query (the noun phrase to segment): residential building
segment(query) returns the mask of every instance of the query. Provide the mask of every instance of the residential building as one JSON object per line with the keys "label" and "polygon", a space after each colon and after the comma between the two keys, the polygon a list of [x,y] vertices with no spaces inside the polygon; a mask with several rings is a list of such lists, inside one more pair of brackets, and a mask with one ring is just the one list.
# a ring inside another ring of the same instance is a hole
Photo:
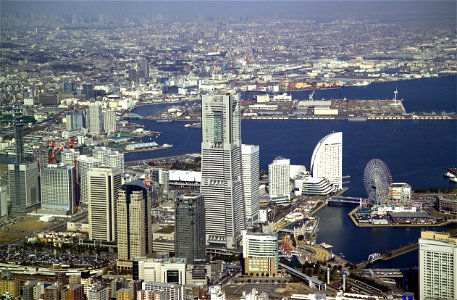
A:
{"label": "residential building", "polygon": [[457,299],[457,238],[451,237],[449,233],[443,233],[428,231],[423,231],[419,240],[419,299],[437,299]]}
{"label": "residential building", "polygon": [[115,111],[105,111],[103,115],[103,124],[104,132],[107,134],[114,133],[117,131],[116,122],[116,115]]}
{"label": "residential building", "polygon": [[76,162],[79,155],[79,150],[73,149],[64,149],[64,150],[60,152],[61,157],[60,162],[64,165],[75,166],[76,168]]}
{"label": "residential building", "polygon": [[13,297],[15,298],[20,296],[20,285],[18,280],[14,279],[0,279],[0,295],[2,295],[6,293],[7,292]]}
{"label": "residential building", "polygon": [[85,128],[85,119],[84,112],[82,111],[73,111],[69,113],[65,116],[66,122],[66,129],[69,131],[81,130],[81,129]]}
{"label": "residential building", "polygon": [[89,232],[89,239],[93,240],[112,241],[116,241],[116,208],[118,196],[118,192],[121,186],[121,179],[122,173],[118,168],[102,167],[90,169],[87,174],[88,204],[88,215],[90,231]]}
{"label": "residential building", "polygon": [[259,179],[260,175],[259,170],[259,146],[242,144],[241,150],[242,156],[242,164],[243,184],[244,198],[245,202],[246,224],[248,227],[252,227],[254,224],[258,223],[258,215],[260,198],[259,193]]}
{"label": "residential building", "polygon": [[160,282],[146,282],[148,281],[142,283],[142,289],[145,291],[151,291],[155,293],[153,294],[159,295],[159,299],[155,296],[154,300],[185,300],[185,294],[184,285],[164,283]]}
{"label": "residential building", "polygon": [[179,196],[175,202],[176,237],[175,238],[175,253],[176,257],[186,258],[189,263],[193,263],[194,260],[199,259],[205,259],[206,255],[205,230],[205,212],[203,195],[199,193],[191,193]]}
{"label": "residential building", "polygon": [[105,286],[97,285],[93,285],[89,290],[87,294],[87,300],[109,300],[109,287]]}
{"label": "residential building", "polygon": [[241,232],[245,227],[245,213],[242,180],[241,155],[241,125],[239,95],[202,95],[202,102],[202,179],[200,191],[204,195],[206,226],[206,241],[208,248],[219,249],[236,249],[241,239]]}
{"label": "residential building", "polygon": [[102,132],[102,125],[103,127],[102,120],[102,109],[100,105],[96,104],[90,104],[88,107],[88,133],[94,135],[100,135]]}
{"label": "residential building", "polygon": [[93,151],[93,157],[101,161],[102,166],[119,168],[123,173],[124,171],[124,153],[110,149],[111,148],[101,147],[95,147]]}

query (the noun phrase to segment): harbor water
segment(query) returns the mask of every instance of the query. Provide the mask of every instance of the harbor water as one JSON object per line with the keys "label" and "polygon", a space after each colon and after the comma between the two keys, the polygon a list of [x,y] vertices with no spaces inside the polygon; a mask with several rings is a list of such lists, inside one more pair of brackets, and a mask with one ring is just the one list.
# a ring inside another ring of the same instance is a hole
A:
{"label": "harbor water", "polygon": [[[346,196],[365,197],[366,193],[363,184],[363,170],[367,162],[374,157],[386,161],[395,182],[408,182],[414,189],[425,188],[446,188],[455,187],[442,176],[448,167],[457,166],[457,121],[377,121],[355,122],[341,121],[269,120],[244,120],[242,124],[242,143],[260,145],[260,168],[266,171],[269,163],[277,156],[290,158],[292,164],[304,165],[309,168],[312,152],[319,140],[330,132],[343,131],[343,175],[349,175]],[[350,262],[359,262],[366,259],[370,253],[387,251],[410,243],[417,240],[421,229],[417,228],[359,228],[354,226],[347,215],[352,208],[351,206],[329,206],[319,211],[320,222],[317,242],[324,241],[334,246],[334,253],[343,253]],[[317,91],[315,99],[339,97],[340,93],[349,99],[390,99],[396,86],[399,91],[399,98],[405,98],[404,105],[407,111],[449,111],[456,111],[456,75],[447,77],[374,84],[367,86],[345,88],[341,91],[337,90]],[[201,129],[184,128],[184,122],[158,123],[146,120],[134,121],[143,124],[150,130],[163,132],[155,141],[160,144],[173,144],[173,148],[160,151],[137,153],[129,153],[124,156],[127,161],[200,152]],[[417,265],[417,251],[378,265],[388,267],[407,267]],[[164,105],[144,106],[133,112],[143,115],[150,115],[152,110],[165,109],[169,104]],[[309,92],[297,92],[296,98],[306,99]]]}

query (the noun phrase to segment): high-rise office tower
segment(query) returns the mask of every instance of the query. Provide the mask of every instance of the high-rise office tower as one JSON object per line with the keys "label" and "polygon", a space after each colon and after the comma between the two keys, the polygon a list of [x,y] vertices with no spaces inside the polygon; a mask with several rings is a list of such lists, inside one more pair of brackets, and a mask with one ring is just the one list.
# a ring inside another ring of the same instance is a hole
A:
{"label": "high-rise office tower", "polygon": [[84,95],[86,99],[87,100],[95,97],[94,88],[93,84],[88,83],[84,83],[82,86],[82,95]]}
{"label": "high-rise office tower", "polygon": [[105,147],[95,147],[93,151],[93,157],[101,161],[101,165],[104,166],[111,167],[115,167],[121,169],[122,172],[124,172],[124,154]]}
{"label": "high-rise office tower", "polygon": [[253,145],[247,145],[243,144],[241,148],[242,158],[243,187],[244,193],[245,204],[246,220],[246,224],[251,227],[258,222],[259,204],[259,158],[259,146]]}
{"label": "high-rise office tower", "polygon": [[241,125],[239,95],[202,95],[202,181],[200,190],[204,197],[206,225],[206,241],[208,248],[217,248],[236,249],[241,239],[241,232],[245,227],[245,213],[242,180],[241,155],[241,136],[240,131]]}
{"label": "high-rise office tower", "polygon": [[75,179],[74,166],[54,165],[49,165],[40,169],[41,199],[41,207],[44,209],[48,209],[54,211],[68,212],[72,213],[76,206],[76,192]]}
{"label": "high-rise office tower", "polygon": [[144,79],[147,80],[149,79],[149,63],[147,59],[143,59],[141,62],[141,74]]}
{"label": "high-rise office tower", "polygon": [[82,111],[72,111],[66,115],[66,129],[69,131],[78,130],[82,130],[80,129],[85,128],[85,123],[84,112]]}
{"label": "high-rise office tower", "polygon": [[88,194],[87,173],[93,168],[101,166],[101,161],[93,157],[89,157],[85,155],[80,155],[77,159],[77,173],[79,192],[79,202],[84,203],[88,203]]}
{"label": "high-rise office tower", "polygon": [[104,132],[108,134],[110,133],[114,133],[117,131],[116,122],[116,115],[115,111],[105,111],[103,115],[103,124]]}
{"label": "high-rise office tower", "polygon": [[284,198],[286,197],[290,199],[291,190],[290,181],[290,159],[280,157],[276,157],[273,161],[269,166],[269,193],[271,198]]}
{"label": "high-rise office tower", "polygon": [[276,234],[250,233],[243,231],[243,248],[244,270],[244,274],[252,276],[276,276],[278,272],[278,238]]}
{"label": "high-rise office tower", "polygon": [[122,185],[118,193],[117,206],[117,233],[118,255],[118,259],[123,260],[132,260],[133,257],[144,257],[152,254],[152,239],[151,206],[151,200],[148,196],[148,191],[143,182],[139,180]]}
{"label": "high-rise office tower", "polygon": [[94,135],[100,135],[102,132],[102,109],[100,105],[96,104],[90,104],[88,108],[88,133]]}
{"label": "high-rise office tower", "polygon": [[121,186],[121,172],[118,168],[102,167],[94,168],[87,172],[88,211],[89,227],[89,239],[93,240],[116,241],[116,209],[118,196],[118,192]]}
{"label": "high-rise office tower", "polygon": [[442,233],[427,231],[423,231],[419,242],[419,299],[437,299],[457,299],[457,238],[451,237],[449,233]]}
{"label": "high-rise office tower", "polygon": [[313,151],[311,162],[311,173],[314,178],[326,178],[338,189],[342,189],[342,132],[336,132],[328,135],[321,139]]}
{"label": "high-rise office tower", "polygon": [[196,259],[205,259],[206,254],[205,239],[205,212],[203,195],[199,193],[191,193],[179,196],[175,202],[176,235],[175,238],[175,257],[186,258],[191,265]]}
{"label": "high-rise office tower", "polygon": [[9,184],[8,188],[10,200],[10,209],[13,216],[23,215],[32,210],[38,208],[40,204],[39,179],[39,171],[37,162],[29,163],[25,162],[20,164],[8,164],[8,176]]}

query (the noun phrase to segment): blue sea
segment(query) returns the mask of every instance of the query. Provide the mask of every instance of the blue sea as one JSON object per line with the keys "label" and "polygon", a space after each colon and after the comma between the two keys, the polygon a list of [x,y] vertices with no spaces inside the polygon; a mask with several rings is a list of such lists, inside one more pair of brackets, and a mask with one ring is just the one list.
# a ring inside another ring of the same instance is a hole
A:
{"label": "blue sea", "polygon": [[[339,131],[343,132],[343,175],[350,176],[346,195],[364,197],[366,193],[363,184],[363,171],[366,164],[370,159],[377,158],[383,160],[387,165],[395,182],[408,182],[413,188],[444,188],[455,187],[442,176],[448,167],[457,166],[457,121],[368,121],[364,122],[292,120],[243,120],[242,125],[242,141],[246,144],[260,145],[260,168],[266,170],[269,164],[277,155],[290,158],[292,164],[304,165],[309,168],[312,151],[321,138],[330,133]],[[350,261],[357,262],[364,260],[370,253],[384,251],[407,244],[417,239],[421,229],[405,229],[389,228],[363,229],[355,227],[346,215],[352,208],[345,206],[325,207],[319,214],[321,221],[319,228],[318,241],[333,244],[335,253],[343,252]],[[457,111],[456,75],[445,77],[385,83],[377,83],[362,87],[350,87],[339,90],[316,91],[315,99],[331,99],[345,97],[349,99],[388,99],[393,97],[393,91],[397,88],[399,92],[398,98],[404,99],[404,106],[408,112],[428,112]],[[142,120],[137,122],[146,125],[149,129],[162,132],[159,138],[155,139],[160,144],[164,143],[173,144],[173,148],[162,151],[125,154],[126,161],[200,152],[201,129],[184,128],[183,122],[161,123]],[[404,267],[417,265],[417,256],[412,253],[382,264],[389,267]],[[167,109],[167,104],[142,107],[133,112],[143,115],[148,115],[154,111]],[[308,99],[309,91],[293,92],[295,99]]]}

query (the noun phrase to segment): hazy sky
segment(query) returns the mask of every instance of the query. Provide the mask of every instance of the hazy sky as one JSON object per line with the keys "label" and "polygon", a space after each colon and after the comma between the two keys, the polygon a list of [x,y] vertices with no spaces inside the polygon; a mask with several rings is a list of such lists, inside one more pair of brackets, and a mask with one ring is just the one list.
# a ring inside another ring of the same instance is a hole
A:
{"label": "hazy sky", "polygon": [[452,0],[446,1],[318,1],[184,1],[84,1],[6,1],[0,0],[1,15],[16,14],[26,15],[31,13],[35,15],[75,14],[92,15],[133,16],[131,15],[146,16],[162,15],[166,17],[178,16],[192,18],[198,16],[205,17],[270,17],[318,19],[323,19],[339,17],[373,17],[379,19],[404,20],[436,20],[456,21],[456,1]]}

